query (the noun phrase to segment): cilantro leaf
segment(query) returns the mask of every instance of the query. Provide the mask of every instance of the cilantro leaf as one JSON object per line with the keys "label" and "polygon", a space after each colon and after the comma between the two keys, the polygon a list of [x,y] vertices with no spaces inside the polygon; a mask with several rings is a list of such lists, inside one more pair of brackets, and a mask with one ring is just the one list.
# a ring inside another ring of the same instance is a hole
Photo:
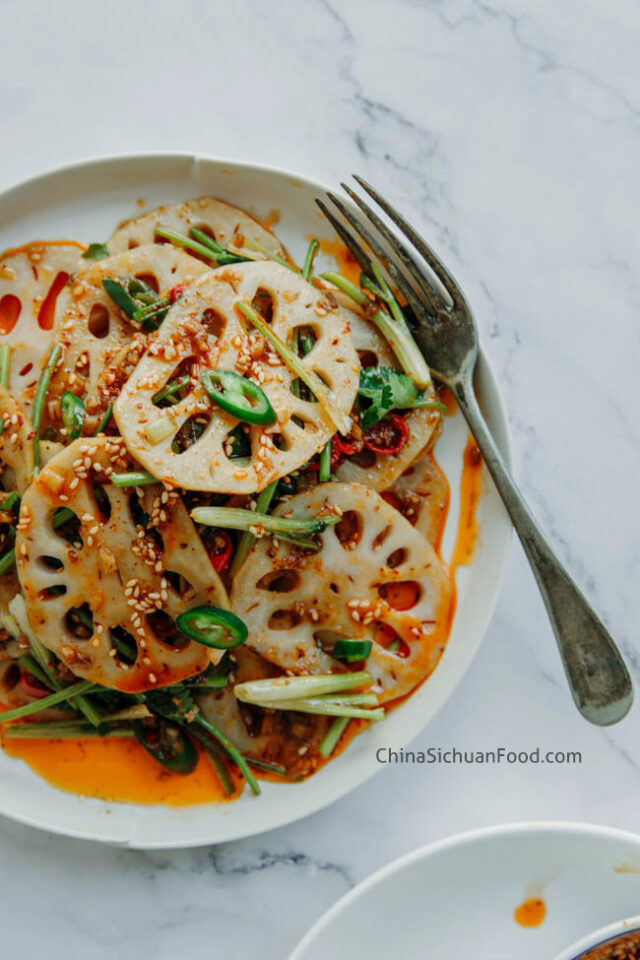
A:
{"label": "cilantro leaf", "polygon": [[94,260],[101,260],[106,258],[110,255],[106,244],[102,243],[90,243],[86,251],[82,255],[83,259]]}
{"label": "cilantro leaf", "polygon": [[406,374],[389,367],[369,367],[361,370],[358,392],[360,397],[369,402],[361,410],[361,424],[364,430],[376,423],[393,409],[411,409],[417,407],[429,407],[435,409],[445,409],[442,404],[432,400],[422,391],[418,391],[415,382]]}

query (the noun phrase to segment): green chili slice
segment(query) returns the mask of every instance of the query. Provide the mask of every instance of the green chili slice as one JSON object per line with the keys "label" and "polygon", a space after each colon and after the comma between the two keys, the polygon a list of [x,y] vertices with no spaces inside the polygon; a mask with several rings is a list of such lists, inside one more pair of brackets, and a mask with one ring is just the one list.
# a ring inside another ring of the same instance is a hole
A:
{"label": "green chili slice", "polygon": [[245,623],[231,612],[211,606],[198,606],[182,613],[176,619],[176,624],[181,633],[189,639],[209,647],[220,649],[231,649],[244,643],[248,635],[248,631]]}
{"label": "green chili slice", "polygon": [[255,425],[266,426],[275,424],[277,420],[276,414],[267,396],[259,386],[250,380],[232,371],[212,369],[205,369],[200,375],[201,382],[211,399],[224,410],[244,422]]}
{"label": "green chili slice", "polygon": [[15,548],[12,547],[0,556],[0,576],[4,575],[9,570],[15,565]]}
{"label": "green chili slice", "polygon": [[138,720],[133,723],[134,736],[141,745],[157,762],[170,771],[177,774],[186,775],[194,770],[198,762],[198,753],[191,739],[181,730],[176,726],[159,720],[152,724]]}
{"label": "green chili slice", "polygon": [[129,318],[133,318],[134,313],[139,309],[138,305],[130,295],[122,284],[110,278],[106,278],[102,280],[102,287],[109,297]]}
{"label": "green chili slice", "polygon": [[70,440],[75,440],[81,435],[85,414],[85,405],[81,398],[70,391],[66,391],[62,394],[61,401],[61,413],[63,424]]}
{"label": "green chili slice", "polygon": [[349,663],[359,662],[368,658],[372,649],[372,642],[367,640],[347,639],[339,639],[334,646],[333,655],[336,659]]}

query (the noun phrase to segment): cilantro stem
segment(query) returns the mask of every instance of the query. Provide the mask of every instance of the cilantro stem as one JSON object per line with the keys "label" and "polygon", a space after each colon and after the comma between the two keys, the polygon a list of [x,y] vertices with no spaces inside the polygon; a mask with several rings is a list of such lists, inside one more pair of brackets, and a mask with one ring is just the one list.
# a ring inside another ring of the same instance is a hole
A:
{"label": "cilantro stem", "polygon": [[61,344],[56,344],[50,352],[47,362],[40,375],[34,396],[32,421],[34,429],[33,448],[33,457],[34,461],[33,472],[34,477],[40,473],[40,440],[45,401],[52,375],[63,350]]}
{"label": "cilantro stem", "polygon": [[283,257],[278,254],[271,251],[256,241],[249,239],[245,240],[244,248],[257,252],[269,259],[294,272],[299,273],[298,268],[291,264]]}
{"label": "cilantro stem", "polygon": [[203,745],[214,767],[219,778],[226,796],[231,796],[235,791],[235,786],[227,768],[219,753],[219,749],[216,745],[212,744],[209,738],[201,731],[197,729],[193,729],[193,723],[183,726],[194,737]]}
{"label": "cilantro stem", "polygon": [[216,727],[198,713],[194,718],[193,722],[198,724],[216,740],[220,743],[226,752],[238,767],[243,774],[252,792],[256,796],[260,794],[260,787],[249,766],[245,758],[225,735]]}
{"label": "cilantro stem", "polygon": [[58,723],[54,722],[37,724],[19,724],[11,725],[3,731],[3,738],[10,739],[79,739],[96,737],[121,738],[130,738],[134,736],[133,729],[129,727],[114,728],[106,731],[100,731],[85,724],[80,724],[75,721],[68,723],[64,721]]}
{"label": "cilantro stem", "polygon": [[314,262],[319,249],[319,243],[317,239],[313,239],[310,243],[307,250],[302,271],[301,271],[303,279],[310,281],[313,271]]}
{"label": "cilantro stem", "polygon": [[55,692],[48,696],[29,704],[24,705],[4,713],[0,714],[0,724],[26,716],[52,707],[95,689],[96,685],[87,680],[83,680]]}
{"label": "cilantro stem", "polygon": [[20,665],[46,686],[50,687],[50,680],[48,676],[35,659],[31,655],[27,654],[19,659]]}

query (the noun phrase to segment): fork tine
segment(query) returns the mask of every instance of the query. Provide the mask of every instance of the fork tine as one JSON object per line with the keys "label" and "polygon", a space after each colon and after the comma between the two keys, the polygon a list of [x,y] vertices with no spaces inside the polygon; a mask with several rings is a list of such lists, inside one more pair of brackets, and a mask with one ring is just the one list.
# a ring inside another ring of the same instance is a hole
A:
{"label": "fork tine", "polygon": [[[375,212],[348,185],[341,183],[342,187],[349,196],[358,206],[389,245],[410,275],[417,293],[425,299],[430,310],[434,315],[443,309],[445,305],[440,294],[434,287],[425,274],[419,267],[406,248]],[[379,256],[385,256],[385,264],[396,285],[402,289],[401,282],[402,278],[393,262],[389,260],[379,245],[377,251]]]}
{"label": "fork tine", "polygon": [[455,304],[459,303],[462,296],[459,286],[452,275],[444,264],[432,249],[402,215],[372,187],[369,183],[354,173],[354,179],[385,212],[411,242],[419,253],[423,256],[445,287]]}
{"label": "fork tine", "polygon": [[[328,193],[329,197],[360,236],[382,262],[396,285],[412,308],[416,316],[424,315],[425,307],[432,318],[443,305],[433,304],[433,292],[430,297],[425,294],[420,298],[413,287],[408,281],[406,277],[388,258],[386,253],[378,241],[370,232],[351,212],[336,195]],[[428,307],[424,302],[428,299]]]}
{"label": "fork tine", "polygon": [[367,274],[371,275],[371,262],[364,250],[355,239],[343,225],[331,212],[323,202],[322,200],[316,198],[316,203],[324,215],[329,221],[340,238],[361,268],[361,270]]}

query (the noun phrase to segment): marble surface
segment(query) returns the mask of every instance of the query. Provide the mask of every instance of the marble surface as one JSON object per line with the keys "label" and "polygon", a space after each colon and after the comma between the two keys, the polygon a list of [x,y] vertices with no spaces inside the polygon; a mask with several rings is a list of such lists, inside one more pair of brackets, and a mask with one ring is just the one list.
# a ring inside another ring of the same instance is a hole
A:
{"label": "marble surface", "polygon": [[[638,414],[640,247],[635,214],[640,196],[640,75],[637,55],[640,9],[630,0],[395,0],[253,2],[114,0],[103,6],[72,0],[53,7],[38,0],[3,0],[4,23],[12,26],[1,59],[4,148],[0,153],[0,186],[75,158],[130,150],[181,149],[275,163],[334,183],[356,169],[395,199],[424,228],[466,288],[508,403],[519,480],[556,546],[611,628],[639,679],[640,561],[637,485],[640,468]],[[107,848],[42,834],[6,821],[0,821],[0,912],[5,954],[45,952],[54,960],[225,955],[280,960],[328,905],[378,867],[426,842],[477,826],[526,819],[573,819],[639,829],[640,762],[637,711],[612,731],[591,728],[574,712],[539,596],[519,546],[515,544],[501,600],[480,654],[459,689],[415,746],[582,750],[581,766],[399,767],[384,769],[373,781],[329,809],[286,829],[213,849],[155,854]]]}

